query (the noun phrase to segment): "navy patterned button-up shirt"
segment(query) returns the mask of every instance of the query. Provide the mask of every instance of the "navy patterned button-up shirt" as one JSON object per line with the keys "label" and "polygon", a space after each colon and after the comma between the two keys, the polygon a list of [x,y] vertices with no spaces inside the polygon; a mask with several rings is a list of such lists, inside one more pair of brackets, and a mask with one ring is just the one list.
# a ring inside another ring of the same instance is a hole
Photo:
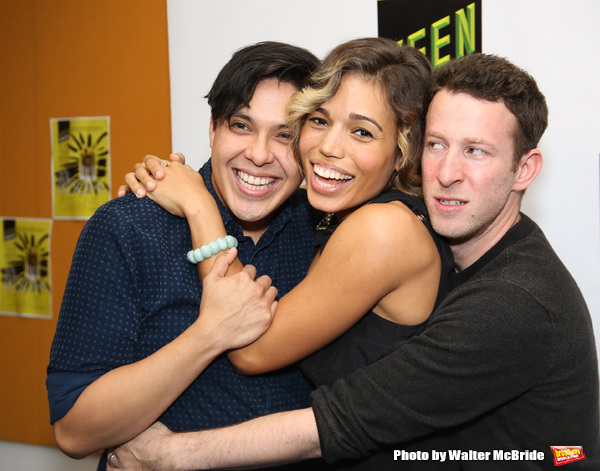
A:
{"label": "navy patterned button-up shirt", "polygon": [[[78,241],[62,303],[48,369],[47,383],[52,422],[62,418],[89,384],[111,369],[137,361],[151,354],[178,336],[197,318],[202,291],[196,267],[187,261],[186,254],[191,247],[190,231],[186,220],[171,215],[147,198],[139,199],[130,194],[103,204],[86,224]],[[260,376],[244,376],[237,374],[224,354],[213,362],[159,419],[174,431],[194,430],[231,424],[269,413],[309,406],[310,385],[296,368]],[[251,238],[243,236],[242,229],[218,199],[211,182],[210,160],[200,171],[209,190],[217,201],[228,232],[239,240],[239,257],[243,263],[257,266],[258,275],[268,274],[281,295],[289,291],[305,276],[313,254],[313,230],[317,216],[307,203],[305,192],[299,189],[278,212],[272,223],[256,245]]]}

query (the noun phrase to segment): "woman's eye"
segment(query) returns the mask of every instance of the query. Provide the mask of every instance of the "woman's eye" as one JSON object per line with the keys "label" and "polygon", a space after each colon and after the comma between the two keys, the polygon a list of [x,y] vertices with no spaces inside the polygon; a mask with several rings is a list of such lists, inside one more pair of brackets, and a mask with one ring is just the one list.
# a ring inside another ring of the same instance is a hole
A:
{"label": "woman's eye", "polygon": [[313,123],[319,126],[325,126],[327,125],[327,121],[324,119],[320,117],[310,117],[308,120],[312,123]]}
{"label": "woman's eye", "polygon": [[372,133],[364,129],[358,129],[354,131],[354,134],[359,135],[357,136],[367,138],[371,138],[373,137]]}

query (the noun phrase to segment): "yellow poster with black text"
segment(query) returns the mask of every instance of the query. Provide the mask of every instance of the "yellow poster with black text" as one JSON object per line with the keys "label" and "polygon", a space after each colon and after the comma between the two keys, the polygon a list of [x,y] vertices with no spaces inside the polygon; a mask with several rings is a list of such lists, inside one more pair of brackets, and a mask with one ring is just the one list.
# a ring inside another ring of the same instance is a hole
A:
{"label": "yellow poster with black text", "polygon": [[51,318],[51,295],[50,242],[50,238],[52,221],[45,219],[0,219],[0,266],[2,273],[2,283],[0,289],[0,313],[4,314],[35,317]]}
{"label": "yellow poster with black text", "polygon": [[53,198],[53,216],[57,219],[88,219],[98,207],[110,200],[110,144],[109,117],[89,117],[86,118],[51,119],[52,152]]}

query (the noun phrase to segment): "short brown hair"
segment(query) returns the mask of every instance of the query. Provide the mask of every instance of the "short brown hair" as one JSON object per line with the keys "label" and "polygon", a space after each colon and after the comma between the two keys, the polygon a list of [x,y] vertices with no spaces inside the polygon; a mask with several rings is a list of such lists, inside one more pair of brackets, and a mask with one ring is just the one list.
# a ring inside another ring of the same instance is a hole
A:
{"label": "short brown hair", "polygon": [[474,53],[451,61],[434,72],[434,93],[442,89],[455,93],[465,93],[477,99],[495,102],[502,102],[516,118],[517,125],[513,135],[514,139],[515,165],[519,162],[520,158],[530,150],[536,148],[548,125],[548,109],[544,95],[540,91],[534,78],[528,73],[504,58],[489,54]]}

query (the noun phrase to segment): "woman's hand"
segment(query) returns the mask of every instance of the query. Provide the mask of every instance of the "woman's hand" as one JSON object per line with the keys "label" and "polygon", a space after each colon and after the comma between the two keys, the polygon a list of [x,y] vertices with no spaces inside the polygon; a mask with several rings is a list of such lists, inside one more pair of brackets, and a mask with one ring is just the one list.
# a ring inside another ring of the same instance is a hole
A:
{"label": "woman's hand", "polygon": [[153,155],[146,155],[141,163],[134,164],[134,171],[125,175],[125,180],[126,184],[119,187],[117,194],[118,198],[129,192],[134,192],[140,198],[145,197],[147,192],[151,192],[157,187],[157,181],[162,179],[164,176],[163,168],[173,162],[179,162],[185,165],[185,156],[180,153],[171,153],[168,160],[161,159]]}

